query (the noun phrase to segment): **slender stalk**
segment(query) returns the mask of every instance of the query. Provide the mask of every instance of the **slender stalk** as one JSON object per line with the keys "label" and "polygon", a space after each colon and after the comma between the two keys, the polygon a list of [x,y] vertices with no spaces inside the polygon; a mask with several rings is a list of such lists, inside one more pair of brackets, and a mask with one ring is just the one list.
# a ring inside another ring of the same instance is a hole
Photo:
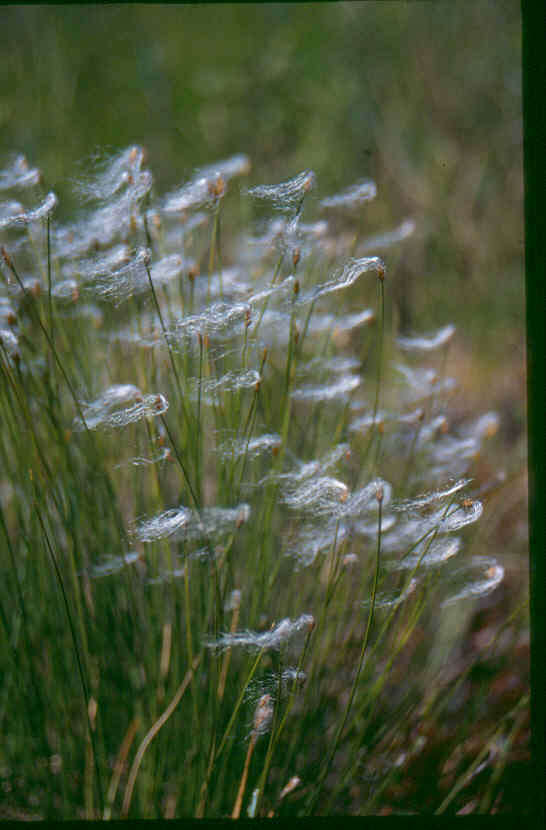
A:
{"label": "slender stalk", "polygon": [[240,817],[241,808],[247,781],[250,763],[257,739],[257,733],[253,731],[249,744],[246,757],[242,776],[234,807],[232,812],[231,819],[237,819]]}
{"label": "slender stalk", "polygon": [[194,674],[200,663],[202,658],[202,653],[199,653],[194,659],[190,667],[187,671],[182,682],[178,688],[173,698],[158,720],[153,725],[145,736],[138,749],[132,764],[124,795],[122,810],[122,817],[126,818],[129,811],[136,779],[143,757],[148,747],[157,734],[173,713],[181,700],[188,686],[192,681]]}
{"label": "slender stalk", "polygon": [[115,764],[114,769],[106,797],[106,804],[103,815],[103,820],[110,820],[113,806],[123,771],[125,767],[126,760],[140,723],[139,718],[134,718],[130,723],[121,745]]}
{"label": "slender stalk", "polygon": [[[504,716],[499,726],[471,765],[459,779],[435,812],[434,815],[442,815],[447,809],[459,793],[467,784],[473,776],[476,770],[489,754],[492,747],[497,743],[505,728],[505,722],[517,714],[519,710],[528,705],[529,695],[525,695],[516,705],[511,711]],[[519,729],[520,725],[519,717],[514,725]]]}
{"label": "slender stalk", "polygon": [[89,711],[89,704],[90,698],[88,684],[84,672],[80,656],[80,650],[62,577],[52,546],[39,509],[36,509],[36,514],[41,527],[43,538],[55,571],[60,590],[62,595],[70,630],[81,684],[84,698],[86,716],[88,727],[88,731],[94,762],[96,778],[99,796],[99,802],[100,812],[102,815],[104,808],[104,801],[102,788],[102,784],[94,738],[94,731],[92,727]]}
{"label": "slender stalk", "polygon": [[77,411],[83,425],[87,431],[88,429],[80,404],[70,381],[61,362],[54,344],[46,328],[43,324],[38,311],[34,307],[32,295],[27,291],[16,270],[12,259],[8,254],[5,248],[1,247],[1,252],[6,264],[16,279],[24,295],[29,301],[35,313],[35,317],[46,339],[71,395]]}
{"label": "slender stalk", "polygon": [[178,390],[180,403],[182,408],[182,412],[187,426],[191,428],[191,421],[186,406],[181,381],[179,376],[167,331],[151,275],[148,263],[146,261],[145,266],[153,300],[169,355],[171,366]]}
{"label": "slender stalk", "polygon": [[365,657],[374,613],[379,572],[381,545],[381,526],[383,493],[380,489],[377,494],[378,508],[378,527],[376,555],[376,562],[369,614],[356,672],[348,701],[331,749],[319,775],[317,783],[307,805],[308,814],[312,814],[322,788],[325,779],[336,751],[353,703]]}

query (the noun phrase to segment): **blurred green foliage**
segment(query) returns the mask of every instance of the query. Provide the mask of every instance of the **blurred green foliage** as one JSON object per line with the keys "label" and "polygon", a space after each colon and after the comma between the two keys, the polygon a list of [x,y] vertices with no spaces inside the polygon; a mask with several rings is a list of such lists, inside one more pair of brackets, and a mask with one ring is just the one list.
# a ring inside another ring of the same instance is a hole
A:
{"label": "blurred green foliage", "polygon": [[[2,7],[0,34],[1,63],[0,140],[1,153],[22,152],[42,168],[67,212],[74,206],[67,180],[97,146],[121,147],[137,141],[147,146],[160,193],[179,184],[197,166],[244,151],[254,160],[253,182],[278,181],[308,167],[316,170],[321,197],[370,175],[378,184],[378,200],[365,208],[364,220],[371,233],[411,217],[418,223],[416,237],[404,245],[403,260],[396,263],[395,303],[405,327],[426,329],[452,321],[462,324],[461,310],[469,309],[463,328],[472,348],[497,363],[515,350],[522,362],[524,322],[520,9],[516,0],[478,3],[379,2],[268,4],[18,6]],[[426,274],[426,293],[416,288]]]}

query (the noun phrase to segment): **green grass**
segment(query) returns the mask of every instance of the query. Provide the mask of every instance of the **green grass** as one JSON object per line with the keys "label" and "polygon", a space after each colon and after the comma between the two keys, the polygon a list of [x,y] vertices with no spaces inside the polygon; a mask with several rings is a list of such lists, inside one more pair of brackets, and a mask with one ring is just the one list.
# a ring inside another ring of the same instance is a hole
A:
{"label": "green grass", "polygon": [[[92,205],[68,228],[58,224],[51,209],[35,220],[28,214],[46,196],[41,186],[5,189],[27,207],[5,207],[3,228],[0,351],[1,473],[0,532],[2,537],[0,759],[8,808],[54,818],[368,814],[393,806],[402,740],[406,757],[420,756],[421,743],[410,730],[421,719],[433,731],[444,723],[446,659],[458,647],[479,598],[499,596],[505,567],[491,544],[519,468],[515,462],[503,480],[479,466],[495,450],[497,415],[486,426],[475,417],[454,424],[450,415],[457,391],[448,384],[451,340],[432,351],[403,351],[393,310],[392,285],[397,278],[374,253],[363,255],[361,235],[339,233],[363,205],[350,205],[338,217],[324,210],[327,229],[305,225],[312,177],[304,176],[271,193],[241,189],[228,171],[171,197],[189,196],[187,208],[172,210],[154,191],[138,147],[85,172]],[[464,807],[472,769],[489,760],[478,808],[488,812],[501,792],[507,752],[487,749],[517,739],[528,699],[524,691],[491,727],[477,701],[444,738],[440,765],[470,733],[480,743],[466,767],[410,809],[443,812]],[[526,626],[526,591],[521,587],[491,634],[493,643],[504,625],[516,640]],[[463,661],[454,683],[464,685],[475,662]],[[419,357],[432,374],[402,382],[419,368]],[[357,325],[346,317],[366,309],[373,311]],[[130,177],[117,181],[113,161]],[[478,534],[493,509],[487,537]]]}

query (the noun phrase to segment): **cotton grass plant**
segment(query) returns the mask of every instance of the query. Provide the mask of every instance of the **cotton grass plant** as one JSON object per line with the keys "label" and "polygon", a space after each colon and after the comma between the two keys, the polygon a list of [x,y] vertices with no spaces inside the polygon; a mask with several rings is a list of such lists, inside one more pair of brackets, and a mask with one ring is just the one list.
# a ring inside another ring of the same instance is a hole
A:
{"label": "cotton grass plant", "polygon": [[[499,422],[494,412],[453,428],[449,408],[456,382],[446,374],[455,326],[439,319],[437,332],[397,332],[393,326],[386,266],[361,231],[366,203],[377,195],[374,182],[364,181],[316,201],[319,183],[311,170],[279,184],[249,186],[250,162],[243,154],[195,172],[193,178],[163,196],[156,193],[144,150],[135,146],[112,156],[98,156],[75,184],[83,210],[66,225],[56,220],[57,197],[44,188],[42,175],[19,155],[0,172],[3,285],[0,294],[2,618],[1,762],[22,774],[43,817],[301,816],[343,811],[352,782],[362,776],[362,752],[373,758],[384,738],[396,733],[427,692],[430,718],[435,714],[434,688],[424,689],[418,662],[394,707],[384,698],[390,672],[417,630],[434,645],[435,618],[451,606],[464,616],[475,599],[497,589],[504,569],[489,552],[473,549],[472,526],[483,514],[472,465]],[[414,227],[410,221],[376,239],[382,249],[401,244]],[[374,812],[382,788],[375,783],[357,808],[360,813]],[[319,210],[315,222],[304,221],[307,206]]]}

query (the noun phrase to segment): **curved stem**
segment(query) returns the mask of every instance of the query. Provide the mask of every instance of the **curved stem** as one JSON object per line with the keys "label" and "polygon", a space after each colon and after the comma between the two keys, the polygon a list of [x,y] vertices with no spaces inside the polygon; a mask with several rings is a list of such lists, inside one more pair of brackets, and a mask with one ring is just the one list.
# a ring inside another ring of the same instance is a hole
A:
{"label": "curved stem", "polygon": [[137,774],[144,755],[150,743],[175,710],[192,679],[195,671],[199,665],[202,658],[202,652],[194,658],[194,659],[175,695],[167,708],[160,717],[153,725],[148,732],[140,745],[132,765],[125,791],[122,809],[122,816],[126,818],[129,810]]}

